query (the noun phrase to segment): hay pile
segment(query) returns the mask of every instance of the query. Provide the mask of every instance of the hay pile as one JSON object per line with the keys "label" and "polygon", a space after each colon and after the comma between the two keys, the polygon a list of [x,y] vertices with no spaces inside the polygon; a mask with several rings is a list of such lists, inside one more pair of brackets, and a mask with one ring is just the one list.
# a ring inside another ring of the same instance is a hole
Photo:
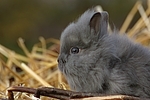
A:
{"label": "hay pile", "polygon": [[[137,1],[133,8],[132,9],[129,13],[120,30],[120,33],[127,33],[129,37],[133,38],[138,42],[146,46],[149,46],[150,44],[150,0],[147,0],[147,9],[145,10],[140,1]],[[135,22],[131,29],[128,29],[129,26],[136,14],[136,13],[140,14],[141,17]]]}
{"label": "hay pile", "polygon": [[[25,86],[35,88],[42,86],[46,86],[50,87],[55,86],[53,87],[63,86],[64,79],[63,79],[61,74],[57,68],[57,59],[59,48],[59,40],[54,39],[50,39],[46,40],[42,37],[40,37],[40,43],[35,44],[30,53],[29,51],[26,47],[24,43],[23,39],[19,38],[18,43],[22,50],[24,51],[25,55],[21,55],[1,45],[0,46],[0,54],[1,52],[0,58],[1,56],[0,63],[0,85],[1,97],[5,97],[6,90],[8,87],[13,85],[18,86]],[[46,47],[49,45],[51,45],[50,47]]]}
{"label": "hay pile", "polygon": [[[20,47],[24,52],[25,55],[21,55],[14,51],[9,49],[6,47],[2,45],[0,45],[0,98],[4,98],[8,97],[6,92],[7,88],[13,85],[18,86],[25,86],[29,87],[36,88],[43,86],[56,87],[65,89],[67,87],[68,89],[68,85],[63,84],[67,84],[65,79],[64,79],[62,75],[57,68],[57,58],[59,51],[59,40],[53,39],[52,38],[45,40],[42,36],[41,38],[40,36],[39,41],[41,41],[33,46],[31,51],[29,51],[27,47],[25,45],[24,40],[20,38],[18,39],[18,43]],[[121,35],[122,34],[127,33],[129,37],[134,37],[136,41],[146,46],[150,46],[150,0],[148,0],[147,3],[147,8],[145,11],[144,8],[141,2],[138,1],[128,15],[125,21],[120,30]],[[16,99],[18,98],[31,100],[31,94],[21,93],[16,93],[15,98]],[[130,24],[135,16],[136,13],[140,14],[141,17],[138,19],[131,29],[128,28]],[[44,98],[42,100],[48,99]]]}

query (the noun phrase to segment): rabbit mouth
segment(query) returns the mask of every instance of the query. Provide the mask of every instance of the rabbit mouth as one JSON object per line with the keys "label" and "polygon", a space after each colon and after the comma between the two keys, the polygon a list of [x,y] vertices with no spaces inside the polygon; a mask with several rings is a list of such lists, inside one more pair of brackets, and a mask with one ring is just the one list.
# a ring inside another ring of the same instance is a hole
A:
{"label": "rabbit mouth", "polygon": [[64,63],[58,63],[58,69],[64,74],[66,74],[66,70],[65,65]]}
{"label": "rabbit mouth", "polygon": [[66,64],[66,60],[65,60],[61,57],[59,55],[58,61],[57,59],[58,65],[58,67],[61,72],[63,72],[65,64]]}
{"label": "rabbit mouth", "polygon": [[64,70],[64,66],[58,63],[58,68],[61,72],[65,72],[62,70]]}

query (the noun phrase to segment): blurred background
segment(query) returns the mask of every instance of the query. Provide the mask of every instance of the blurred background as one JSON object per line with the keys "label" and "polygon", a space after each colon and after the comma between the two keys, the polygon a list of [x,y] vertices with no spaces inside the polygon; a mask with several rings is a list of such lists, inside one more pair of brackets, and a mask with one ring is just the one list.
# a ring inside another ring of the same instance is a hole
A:
{"label": "blurred background", "polygon": [[[24,39],[27,47],[30,48],[34,45],[33,44],[37,43],[40,36],[41,36],[47,39],[48,38],[54,38],[59,39],[60,35],[63,30],[68,24],[76,19],[86,10],[91,7],[93,7],[97,5],[101,5],[103,9],[103,10],[108,11],[108,12],[110,16],[110,23],[116,25],[114,26],[118,29],[120,28],[129,12],[132,8],[137,0],[0,0],[0,43],[8,48],[13,50],[17,52],[21,52],[22,51],[19,47],[17,43],[18,38],[21,37]],[[146,0],[142,0],[144,6],[145,5],[147,4]]]}

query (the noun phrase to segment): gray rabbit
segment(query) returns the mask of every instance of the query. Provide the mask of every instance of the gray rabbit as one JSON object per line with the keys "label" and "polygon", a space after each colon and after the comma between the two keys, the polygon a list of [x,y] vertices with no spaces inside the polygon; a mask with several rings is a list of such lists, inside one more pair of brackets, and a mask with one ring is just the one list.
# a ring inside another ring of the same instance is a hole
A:
{"label": "gray rabbit", "polygon": [[79,92],[89,92],[93,93],[112,94],[121,94],[141,97],[145,97],[150,98],[150,54],[149,49],[137,43],[130,39],[125,35],[121,35],[116,32],[109,34],[107,30],[108,24],[108,13],[104,11],[102,12],[97,11],[93,8],[88,10],[76,21],[67,26],[67,27],[62,33],[60,40],[61,41],[60,48],[60,54],[58,58],[58,66],[60,70],[66,78],[72,90]]}

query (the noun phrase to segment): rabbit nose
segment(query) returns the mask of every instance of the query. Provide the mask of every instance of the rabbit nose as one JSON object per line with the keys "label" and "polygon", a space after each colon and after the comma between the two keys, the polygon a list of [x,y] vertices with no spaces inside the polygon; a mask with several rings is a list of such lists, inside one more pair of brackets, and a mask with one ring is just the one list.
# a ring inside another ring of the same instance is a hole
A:
{"label": "rabbit nose", "polygon": [[63,58],[58,58],[57,61],[59,63],[66,63],[66,60],[62,59]]}

